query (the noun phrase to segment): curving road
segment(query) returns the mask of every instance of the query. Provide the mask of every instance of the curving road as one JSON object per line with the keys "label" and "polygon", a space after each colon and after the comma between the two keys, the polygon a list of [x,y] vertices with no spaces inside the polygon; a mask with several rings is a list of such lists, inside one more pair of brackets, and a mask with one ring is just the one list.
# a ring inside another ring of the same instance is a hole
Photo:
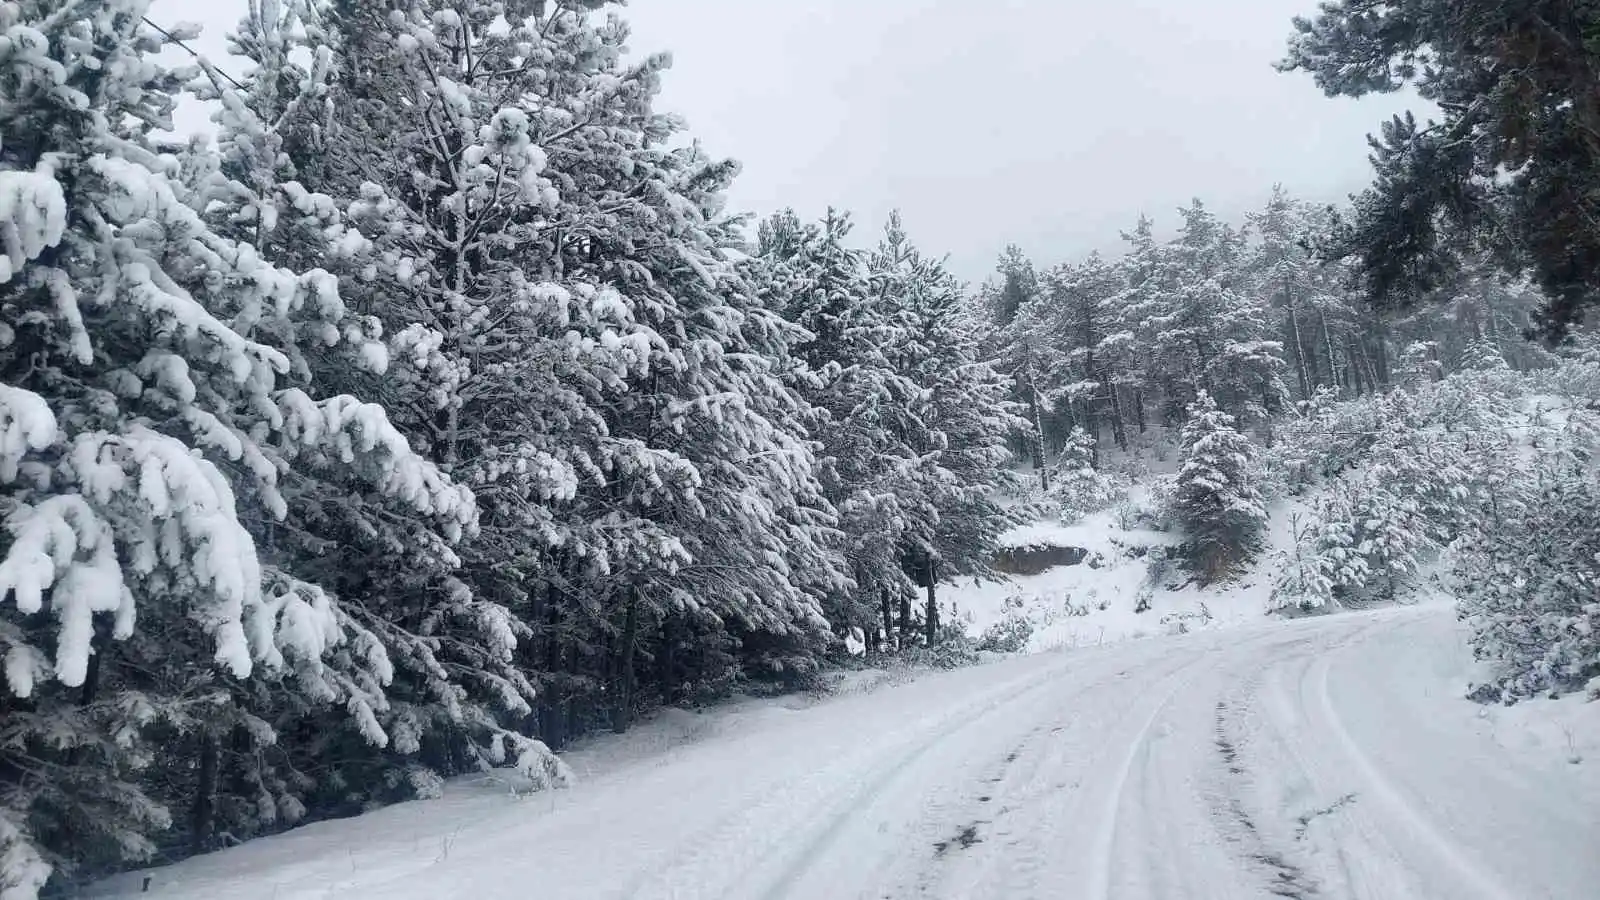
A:
{"label": "curving road", "polygon": [[1340,898],[1472,900],[1585,900],[1600,895],[1600,801],[1592,766],[1503,748],[1486,716],[1458,698],[1465,651],[1448,609],[1407,609],[1236,629],[1032,657],[933,676],[792,710],[758,710],[702,740],[635,761],[560,794],[458,808],[435,800],[433,837],[408,836],[404,811],[317,826],[160,872],[155,896],[295,898],[875,898]]}

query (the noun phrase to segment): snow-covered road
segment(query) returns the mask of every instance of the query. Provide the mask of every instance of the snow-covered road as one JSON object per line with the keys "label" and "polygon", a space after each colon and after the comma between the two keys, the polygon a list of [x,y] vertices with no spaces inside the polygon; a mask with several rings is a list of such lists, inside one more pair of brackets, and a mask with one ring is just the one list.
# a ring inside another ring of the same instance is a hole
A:
{"label": "snow-covered road", "polygon": [[1600,896],[1600,758],[1574,764],[1550,747],[1507,740],[1506,723],[1458,699],[1466,653],[1448,609],[1407,609],[1241,628],[1030,657],[921,678],[796,709],[755,707],[734,727],[597,774],[573,790],[518,800],[479,796],[404,805],[356,820],[318,825],[156,873],[149,897],[297,900],[304,898],[539,898],[1193,898],[1308,897],[1575,900]]}

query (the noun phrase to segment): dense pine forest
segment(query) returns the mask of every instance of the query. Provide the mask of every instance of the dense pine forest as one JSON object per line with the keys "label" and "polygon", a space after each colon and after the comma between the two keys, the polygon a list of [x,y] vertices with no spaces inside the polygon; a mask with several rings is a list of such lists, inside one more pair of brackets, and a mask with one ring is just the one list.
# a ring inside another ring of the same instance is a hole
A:
{"label": "dense pine forest", "polygon": [[[447,777],[503,767],[523,790],[557,789],[574,778],[557,754],[577,737],[627,728],[654,708],[811,687],[820,673],[861,657],[957,658],[970,639],[942,618],[941,582],[991,573],[1000,534],[1045,508],[1067,517],[1110,505],[1132,477],[1116,465],[1160,433],[1180,446],[1181,468],[1161,483],[1162,526],[1183,537],[1182,562],[1204,584],[1222,584],[1259,554],[1270,501],[1319,489],[1272,603],[1293,613],[1396,599],[1428,567],[1451,569],[1480,651],[1504,676],[1481,690],[1496,701],[1581,688],[1600,672],[1600,479],[1600,349],[1580,323],[1595,286],[1593,44],[1578,75],[1515,10],[1560,7],[1553,31],[1596,39],[1595,12],[1578,3],[1340,3],[1299,24],[1287,60],[1336,94],[1393,89],[1420,76],[1444,123],[1397,120],[1373,144],[1378,181],[1347,208],[1308,203],[1277,189],[1261,210],[1229,222],[1202,203],[1130,218],[1119,251],[1070,260],[1051,247],[1007,248],[987,282],[969,287],[904,223],[731,211],[724,195],[739,166],[703,150],[655,100],[670,59],[636,53],[618,10],[599,0],[253,0],[225,62],[191,59],[185,30],[149,20],[143,0],[0,1],[0,358],[0,898],[32,898],[147,861],[166,861],[438,791]],[[1502,63],[1474,57],[1473,34],[1540,79],[1528,94],[1489,85]],[[170,115],[184,97],[213,109],[214,136],[173,139]],[[1505,425],[1530,397],[1567,398],[1533,437]]]}

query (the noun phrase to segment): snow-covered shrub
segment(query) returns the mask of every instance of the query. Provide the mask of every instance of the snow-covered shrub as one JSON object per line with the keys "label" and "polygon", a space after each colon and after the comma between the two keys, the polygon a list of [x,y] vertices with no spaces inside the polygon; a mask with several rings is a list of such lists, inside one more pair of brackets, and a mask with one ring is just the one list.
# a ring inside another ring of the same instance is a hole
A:
{"label": "snow-covered shrub", "polygon": [[1373,444],[1375,430],[1383,419],[1382,396],[1370,396],[1340,403],[1332,389],[1322,388],[1311,398],[1298,404],[1293,414],[1278,426],[1273,447],[1263,455],[1262,468],[1267,489],[1274,495],[1299,495],[1312,485],[1336,476],[1361,460]]}
{"label": "snow-covered shrub", "polygon": [[1288,549],[1279,551],[1279,573],[1269,598],[1269,609],[1316,609],[1334,603],[1335,571],[1334,553],[1350,551],[1342,540],[1330,548],[1322,540],[1325,524],[1318,514],[1297,514],[1289,516],[1295,545]]}
{"label": "snow-covered shrub", "polygon": [[1016,653],[1026,649],[1034,630],[1034,625],[1024,613],[1016,610],[1008,610],[1007,614],[1000,620],[987,627],[978,638],[976,644],[976,650],[1004,653]]}
{"label": "snow-covered shrub", "polygon": [[1593,424],[1573,422],[1554,445],[1529,464],[1522,479],[1504,484],[1476,522],[1453,545],[1452,579],[1462,618],[1471,625],[1474,653],[1494,666],[1494,682],[1475,690],[1475,696],[1496,695],[1509,702],[1543,692],[1580,690],[1600,673],[1600,476],[1593,467],[1599,446]]}
{"label": "snow-covered shrub", "polygon": [[948,623],[941,626],[932,647],[920,645],[903,650],[900,657],[903,662],[916,666],[926,666],[943,670],[953,669],[976,664],[979,660],[978,652],[980,648],[960,623]]}

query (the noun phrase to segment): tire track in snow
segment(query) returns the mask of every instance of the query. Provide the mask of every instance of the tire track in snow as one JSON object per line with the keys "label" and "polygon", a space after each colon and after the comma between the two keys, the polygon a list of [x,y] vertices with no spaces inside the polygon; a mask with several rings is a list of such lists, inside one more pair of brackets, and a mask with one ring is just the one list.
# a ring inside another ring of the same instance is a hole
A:
{"label": "tire track in snow", "polygon": [[[984,806],[992,808],[992,819],[985,843],[954,861],[950,869],[931,869],[918,880],[913,896],[1039,898],[1062,896],[1057,869],[1063,856],[1072,856],[1077,850],[1060,837],[1062,819],[1075,813],[1095,787],[1093,777],[1108,749],[1097,737],[1116,730],[1139,705],[1135,696],[1124,703],[1103,703],[1112,691],[1141,691],[1149,683],[1133,679],[1132,670],[1156,667],[1166,660],[1155,659],[1140,667],[1120,666],[1107,671],[1100,678],[1063,689],[1058,696],[1062,707],[1072,711],[1056,725],[1042,732],[1039,753],[1029,741],[1018,760],[1008,761],[998,777],[984,781]],[[1153,681],[1158,685],[1177,677],[1200,660],[1197,654],[1153,671]],[[1115,710],[1116,716],[1097,719],[1094,714]],[[1101,703],[1082,703],[1084,697],[1093,697]]]}
{"label": "tire track in snow", "polygon": [[1110,900],[1110,884],[1117,825],[1124,793],[1136,760],[1144,746],[1155,723],[1184,685],[1180,682],[1167,691],[1146,717],[1120,760],[1112,782],[1110,792],[1100,813],[1100,824],[1095,834],[1092,856],[1093,863],[1086,900]]}
{"label": "tire track in snow", "polygon": [[1407,825],[1412,834],[1479,896],[1488,900],[1519,900],[1520,895],[1500,884],[1498,879],[1476,864],[1463,849],[1443,833],[1411,804],[1361,749],[1344,725],[1331,700],[1328,685],[1330,663],[1327,654],[1312,662],[1312,676],[1319,712],[1328,731],[1367,786],[1367,792],[1388,808],[1393,816]]}
{"label": "tire track in snow", "polygon": [[[1009,680],[972,699],[910,723],[822,764],[798,768],[777,783],[765,783],[706,827],[674,842],[689,853],[672,857],[661,868],[641,870],[633,882],[616,896],[629,898],[684,897],[782,897],[810,863],[834,838],[837,824],[849,818],[859,805],[881,791],[939,742],[1044,687],[1073,663],[1068,659]],[[725,852],[730,845],[744,848],[733,865]]]}

